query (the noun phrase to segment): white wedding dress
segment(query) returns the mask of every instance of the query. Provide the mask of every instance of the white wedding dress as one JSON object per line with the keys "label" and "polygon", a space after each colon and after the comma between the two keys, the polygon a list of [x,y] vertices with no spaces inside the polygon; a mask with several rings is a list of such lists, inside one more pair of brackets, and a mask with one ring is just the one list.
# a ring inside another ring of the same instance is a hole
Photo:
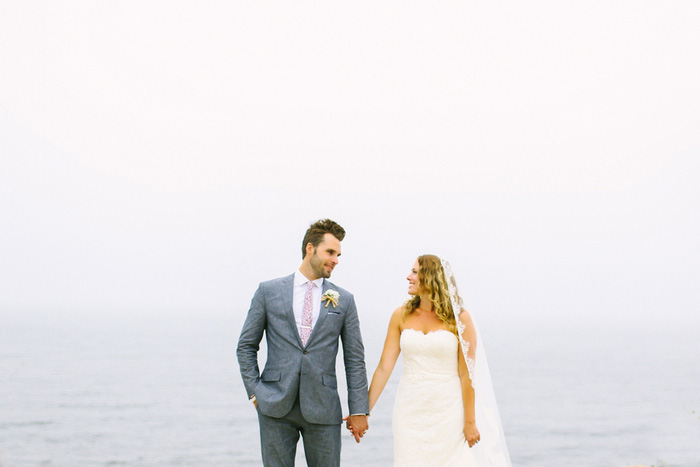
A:
{"label": "white wedding dress", "polygon": [[464,420],[464,409],[458,367],[459,342],[457,336],[445,329],[427,333],[412,329],[404,329],[400,338],[400,345],[403,358],[403,372],[396,395],[393,419],[394,451],[394,466],[459,466],[468,467],[477,465],[473,450],[469,448],[463,432]]}

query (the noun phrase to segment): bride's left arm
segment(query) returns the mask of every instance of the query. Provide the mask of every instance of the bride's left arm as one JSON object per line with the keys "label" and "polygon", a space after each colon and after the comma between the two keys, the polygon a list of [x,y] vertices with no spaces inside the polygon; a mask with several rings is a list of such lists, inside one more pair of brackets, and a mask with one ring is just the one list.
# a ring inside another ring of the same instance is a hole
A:
{"label": "bride's left arm", "polygon": [[393,371],[396,362],[400,353],[400,342],[401,328],[403,320],[403,307],[399,307],[392,313],[381,357],[377,367],[373,375],[369,390],[369,399],[370,411],[372,410]]}
{"label": "bride's left arm", "polygon": [[[461,344],[458,349],[458,369],[461,385],[464,408],[464,435],[470,447],[474,446],[480,439],[480,434],[476,426],[475,411],[475,392],[473,386],[470,372],[467,366]],[[476,341],[476,334],[472,320],[466,310],[463,310],[459,317],[460,321],[464,328],[460,336],[460,341],[463,340],[469,343],[467,356],[473,364],[477,342]]]}

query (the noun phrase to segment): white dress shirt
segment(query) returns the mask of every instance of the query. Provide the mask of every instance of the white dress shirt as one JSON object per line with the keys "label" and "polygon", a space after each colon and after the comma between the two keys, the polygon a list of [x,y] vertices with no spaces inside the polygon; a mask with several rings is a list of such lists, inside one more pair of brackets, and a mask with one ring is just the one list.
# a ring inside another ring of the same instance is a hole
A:
{"label": "white dress shirt", "polygon": [[[304,302],[309,280],[298,270],[294,273],[293,300],[293,310],[299,335],[301,335],[301,330]],[[312,281],[315,285],[312,289],[312,330],[316,323],[319,315],[321,303],[323,277]]]}

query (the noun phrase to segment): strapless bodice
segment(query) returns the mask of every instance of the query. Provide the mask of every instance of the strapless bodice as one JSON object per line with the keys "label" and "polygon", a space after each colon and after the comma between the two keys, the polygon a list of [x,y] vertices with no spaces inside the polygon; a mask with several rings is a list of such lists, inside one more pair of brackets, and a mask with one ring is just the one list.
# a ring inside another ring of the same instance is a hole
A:
{"label": "strapless bodice", "polygon": [[444,378],[457,376],[458,341],[456,336],[448,330],[436,330],[426,334],[418,330],[407,328],[402,331],[400,339],[400,345],[403,358],[403,377],[440,378]]}

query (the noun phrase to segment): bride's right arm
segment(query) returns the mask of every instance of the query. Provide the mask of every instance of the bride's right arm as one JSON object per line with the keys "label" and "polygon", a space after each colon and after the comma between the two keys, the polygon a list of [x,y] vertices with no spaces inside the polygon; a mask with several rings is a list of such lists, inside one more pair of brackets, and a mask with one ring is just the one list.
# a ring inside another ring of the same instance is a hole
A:
{"label": "bride's right arm", "polygon": [[400,353],[400,342],[401,328],[403,320],[403,307],[399,307],[393,313],[391,317],[381,357],[376,369],[373,375],[369,390],[369,400],[370,412],[381,394],[391,374]]}

